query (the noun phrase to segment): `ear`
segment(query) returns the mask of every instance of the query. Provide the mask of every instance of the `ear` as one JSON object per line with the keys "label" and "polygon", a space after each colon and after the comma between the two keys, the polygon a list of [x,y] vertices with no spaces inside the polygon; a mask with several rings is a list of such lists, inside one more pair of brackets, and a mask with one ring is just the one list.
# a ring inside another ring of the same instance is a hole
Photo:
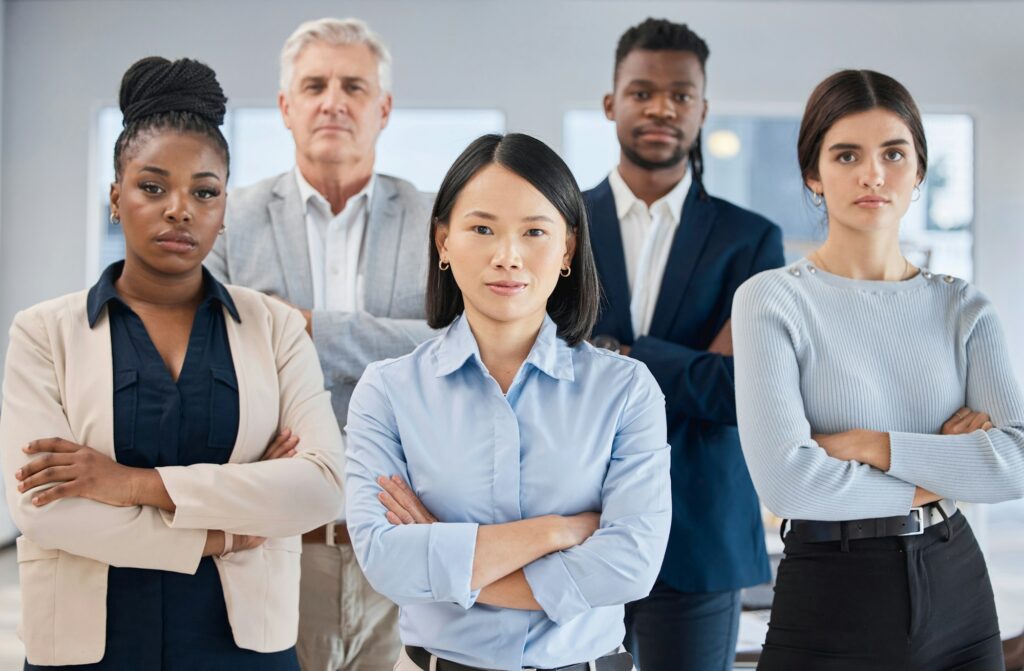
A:
{"label": "ear", "polygon": [[439,257],[442,262],[448,262],[447,257],[447,252],[446,243],[449,231],[448,229],[448,225],[442,222],[438,222],[435,226],[434,239],[435,245],[438,251]]}
{"label": "ear", "polygon": [[563,267],[570,267],[575,254],[577,238],[575,231],[570,230],[566,238],[566,252],[563,258]]}
{"label": "ear", "polygon": [[814,193],[819,195],[823,195],[823,183],[818,179],[814,177],[807,177],[804,181],[805,185]]}
{"label": "ear", "polygon": [[392,94],[385,92],[382,94],[380,103],[381,109],[381,123],[380,127],[382,130],[387,127],[392,109]]}
{"label": "ear", "polygon": [[603,100],[603,107],[606,119],[613,121],[615,120],[614,109],[614,93],[609,93],[604,95]]}
{"label": "ear", "polygon": [[291,130],[289,115],[290,108],[287,96],[284,91],[279,91],[278,96],[278,105],[282,118],[284,124],[287,129]]}
{"label": "ear", "polygon": [[119,209],[120,187],[117,182],[112,182],[110,185],[110,193],[109,197],[110,205],[110,212],[112,217],[119,219]]}

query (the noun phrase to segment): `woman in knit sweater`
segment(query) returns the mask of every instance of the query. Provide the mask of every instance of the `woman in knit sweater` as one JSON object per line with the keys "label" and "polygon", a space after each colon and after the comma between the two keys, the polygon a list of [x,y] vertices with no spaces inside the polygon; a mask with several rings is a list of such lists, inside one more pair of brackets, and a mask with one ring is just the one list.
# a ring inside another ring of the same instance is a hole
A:
{"label": "woman in knit sweater", "polygon": [[773,512],[790,520],[785,556],[779,569],[772,617],[759,669],[1002,669],[1001,646],[991,587],[982,554],[956,501],[995,502],[1024,496],[1024,400],[1012,373],[1005,340],[991,303],[966,281],[916,268],[899,251],[899,224],[926,173],[927,148],[918,109],[906,89],[892,78],[872,71],[842,71],[824,80],[811,95],[800,129],[798,152],[802,175],[813,200],[827,214],[829,237],[817,251],[792,265],[755,276],[737,291],[733,312],[738,421],[742,446],[758,493]]}

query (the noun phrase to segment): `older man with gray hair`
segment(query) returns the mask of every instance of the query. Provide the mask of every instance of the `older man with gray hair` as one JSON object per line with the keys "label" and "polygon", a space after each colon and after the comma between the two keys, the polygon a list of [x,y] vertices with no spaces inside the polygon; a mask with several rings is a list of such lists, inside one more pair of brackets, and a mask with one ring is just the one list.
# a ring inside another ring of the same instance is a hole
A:
{"label": "older man with gray hair", "polygon": [[[295,141],[295,169],[230,193],[224,231],[205,264],[223,282],[247,286],[274,295],[301,310],[318,353],[339,425],[344,425],[352,390],[368,363],[404,354],[432,335],[423,318],[430,202],[408,182],[374,172],[375,144],[391,113],[390,53],[362,20],[326,18],[301,24],[282,47],[279,109]],[[298,655],[303,671],[371,671],[391,669],[399,651],[396,606],[372,590],[356,564],[341,510],[338,521],[303,535]],[[291,436],[278,453],[283,457],[301,436]]]}

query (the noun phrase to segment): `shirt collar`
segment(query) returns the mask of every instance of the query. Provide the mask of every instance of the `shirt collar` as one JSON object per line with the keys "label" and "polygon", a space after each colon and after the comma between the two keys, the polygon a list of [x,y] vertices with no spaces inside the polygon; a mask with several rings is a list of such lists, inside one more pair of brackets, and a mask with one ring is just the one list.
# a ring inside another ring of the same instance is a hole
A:
{"label": "shirt collar", "polygon": [[[621,221],[630,211],[636,205],[646,208],[646,204],[634,195],[622,177],[617,167],[610,172],[608,179],[616,206],[617,217]],[[686,174],[666,195],[651,204],[649,209],[652,213],[662,206],[668,206],[672,222],[680,222],[684,201],[692,183],[692,173],[688,168]]]}
{"label": "shirt collar", "polygon": [[[89,290],[87,298],[87,314],[90,328],[94,327],[103,309],[109,302],[114,301],[127,307],[116,291],[114,284],[123,272],[124,261],[120,260],[110,265],[104,270],[96,284]],[[204,302],[211,301],[216,301],[222,304],[236,322],[241,323],[240,317],[234,302],[225,286],[215,279],[206,268],[202,267]]]}
{"label": "shirt collar", "polygon": [[[310,200],[318,204],[329,217],[334,218],[329,203],[324,196],[317,191],[303,176],[297,165],[294,172],[300,196],[301,201],[304,205],[304,209],[308,210]],[[348,202],[354,202],[361,197],[365,196],[365,201],[368,212],[371,201],[376,180],[376,175],[374,172],[367,183],[362,190],[353,196]]]}
{"label": "shirt collar", "polygon": [[[557,324],[546,314],[543,324],[535,342],[523,365],[528,364],[556,380],[574,381],[574,374],[571,349],[565,341],[557,336]],[[474,359],[481,370],[486,370],[481,359],[478,345],[464,314],[458,317],[441,338],[435,350],[435,376],[440,377],[448,375],[463,367],[468,360]]]}

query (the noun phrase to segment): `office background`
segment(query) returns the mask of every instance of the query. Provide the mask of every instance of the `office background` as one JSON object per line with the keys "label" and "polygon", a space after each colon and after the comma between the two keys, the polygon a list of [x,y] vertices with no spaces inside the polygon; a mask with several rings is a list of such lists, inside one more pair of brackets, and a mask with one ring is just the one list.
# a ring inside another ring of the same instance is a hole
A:
{"label": "office background", "polygon": [[[626,0],[289,0],[0,0],[0,351],[6,351],[8,326],[17,311],[34,303],[90,285],[116,246],[104,219],[103,199],[111,173],[109,141],[120,78],[127,66],[141,56],[194,57],[214,67],[230,99],[233,143],[245,125],[249,145],[232,146],[236,186],[253,181],[263,152],[288,161],[287,136],[268,108],[275,107],[280,44],[301,21],[326,16],[355,16],[367,20],[392,49],[396,122],[382,137],[381,163],[429,190],[433,165],[449,162],[462,147],[432,150],[431,139],[500,128],[534,134],[565,154],[586,189],[614,165],[612,126],[599,121],[600,97],[610,89],[615,43],[624,29],[651,15],[689,23],[712,47],[708,68],[709,122],[758,147],[761,155],[795,168],[795,144],[761,141],[783,135],[763,135],[773,119],[792,124],[816,82],[843,67],[873,68],[894,76],[908,87],[925,113],[958,125],[944,175],[955,182],[956,205],[942,202],[915,218],[953,251],[931,257],[932,270],[968,276],[995,302],[1009,340],[1017,379],[1024,380],[1024,49],[1024,1],[885,2],[856,0],[649,2]],[[745,176],[722,178],[719,196],[757,173],[760,165],[747,165]],[[791,204],[801,197],[799,184],[781,184],[778,196]],[[14,537],[4,506],[0,506],[0,543]],[[710,183],[730,168],[712,157]],[[754,207],[772,195],[761,188]],[[815,216],[801,200],[805,216]]]}

